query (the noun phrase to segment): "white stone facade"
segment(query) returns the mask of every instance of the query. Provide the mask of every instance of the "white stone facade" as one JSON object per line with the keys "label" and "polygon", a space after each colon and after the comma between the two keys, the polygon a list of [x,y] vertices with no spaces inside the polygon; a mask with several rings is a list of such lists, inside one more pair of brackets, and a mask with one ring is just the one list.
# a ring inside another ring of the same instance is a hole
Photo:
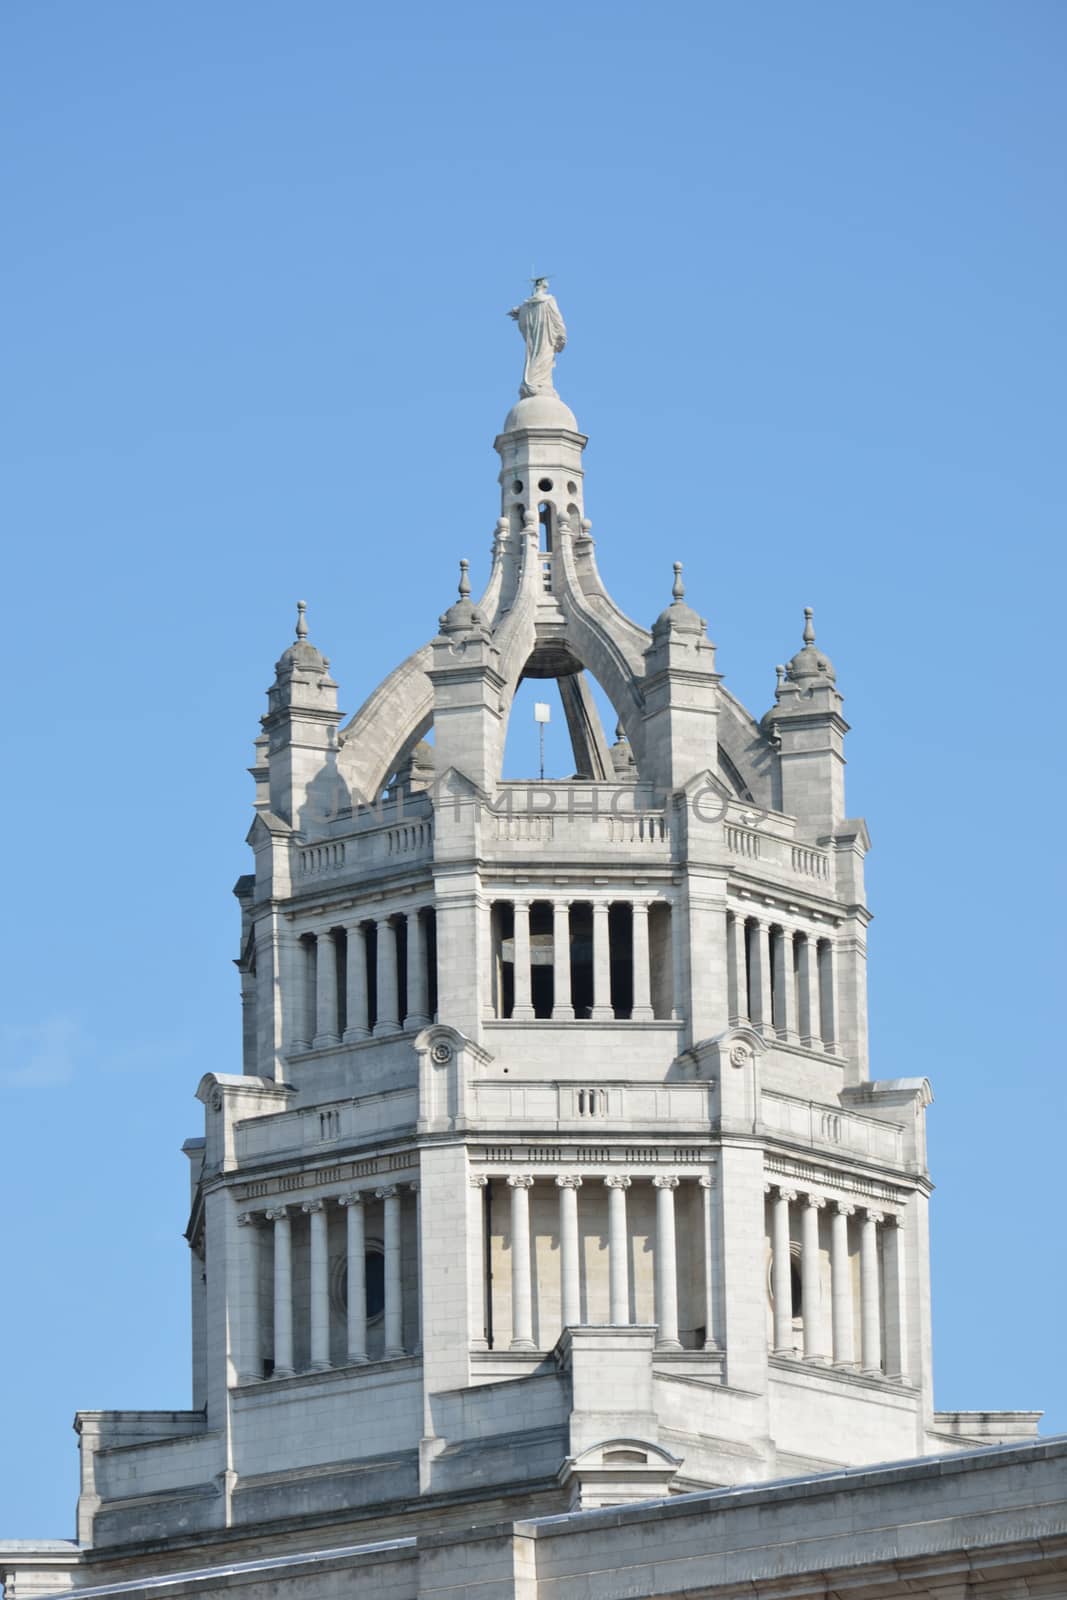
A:
{"label": "white stone facade", "polygon": [[[296,640],[278,662],[255,762],[254,872],[240,881],[244,1072],[203,1078],[204,1138],[190,1140],[193,1405],[188,1413],[81,1413],[80,1549],[0,1547],[14,1596],[202,1564],[277,1549],[392,1540],[387,1554],[351,1556],[375,1596],[475,1592],[434,1577],[432,1554],[413,1554],[415,1538],[479,1523],[568,1512],[1033,1438],[1034,1414],[936,1413],[932,1392],[924,1080],[868,1077],[864,868],[868,831],[845,810],[842,699],[807,615],[803,642],[758,721],[722,685],[704,622],[687,604],[676,567],[673,600],[648,632],[619,613],[600,582],[584,502],[582,434],[559,398],[538,392],[515,405],[499,438],[501,505],[488,588],[475,605],[465,581],[431,641],[391,673],[343,728],[334,681],[300,614]],[[522,675],[559,680],[578,774],[568,782],[503,782],[500,772],[510,704]],[[517,1568],[478,1594],[577,1594],[546,1570],[528,1582]],[[621,732],[609,746],[584,674],[596,675],[616,708]],[[571,1524],[528,1536],[541,1549],[564,1550]],[[486,1561],[515,1561],[518,1521]],[[631,1574],[630,1587],[584,1593],[668,1593]]]}

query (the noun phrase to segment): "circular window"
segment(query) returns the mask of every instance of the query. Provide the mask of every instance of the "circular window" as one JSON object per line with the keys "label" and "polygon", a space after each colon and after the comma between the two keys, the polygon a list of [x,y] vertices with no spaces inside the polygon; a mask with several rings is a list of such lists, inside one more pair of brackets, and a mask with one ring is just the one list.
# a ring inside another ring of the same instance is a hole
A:
{"label": "circular window", "polygon": [[514,480],[512,488],[514,494],[521,494],[524,486],[522,480]]}
{"label": "circular window", "polygon": [[546,492],[553,490],[553,481],[548,478],[542,478],[539,482],[539,490]]}
{"label": "circular window", "polygon": [[577,484],[573,481],[568,481],[567,488],[568,492],[573,495],[577,494]]}

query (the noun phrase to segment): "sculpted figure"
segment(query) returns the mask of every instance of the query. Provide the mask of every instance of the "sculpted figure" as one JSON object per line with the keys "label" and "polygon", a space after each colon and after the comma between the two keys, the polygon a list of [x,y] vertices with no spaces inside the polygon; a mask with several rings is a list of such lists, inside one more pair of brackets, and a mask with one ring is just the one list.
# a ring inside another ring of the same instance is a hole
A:
{"label": "sculpted figure", "polygon": [[516,320],[526,346],[526,359],[520,393],[521,398],[540,394],[557,395],[552,379],[555,355],[564,349],[566,342],[566,328],[555,299],[548,291],[548,279],[539,278],[534,281],[532,294],[521,305],[510,310],[507,315]]}

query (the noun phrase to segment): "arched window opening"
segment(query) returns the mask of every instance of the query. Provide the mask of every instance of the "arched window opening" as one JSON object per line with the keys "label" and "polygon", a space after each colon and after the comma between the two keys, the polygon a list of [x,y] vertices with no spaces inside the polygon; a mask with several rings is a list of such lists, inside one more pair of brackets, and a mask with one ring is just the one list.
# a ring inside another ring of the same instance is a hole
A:
{"label": "arched window opening", "polygon": [[572,1001],[576,1020],[588,1020],[592,1018],[594,993],[593,982],[593,906],[586,902],[578,902],[571,905],[570,922],[570,956]]}
{"label": "arched window opening", "polygon": [[609,908],[610,989],[612,1006],[616,1020],[629,1020],[633,1015],[633,906],[627,902],[615,902]]}
{"label": "arched window opening", "polygon": [[551,902],[531,903],[530,913],[531,1001],[536,1019],[546,1019],[551,1017],[554,1004],[554,965],[553,910]]}
{"label": "arched window opening", "polygon": [[674,1008],[674,990],[671,907],[663,902],[656,902],[649,909],[649,943],[651,974],[651,996],[654,1018],[658,1020],[671,1020]]}
{"label": "arched window opening", "polygon": [[553,553],[553,509],[549,502],[541,502],[538,508],[540,532],[540,540],[539,547],[542,552],[548,554]]}
{"label": "arched window opening", "polygon": [[511,902],[493,902],[491,913],[492,977],[492,1003],[494,1016],[501,1019],[511,1018],[514,1002],[514,911]]}

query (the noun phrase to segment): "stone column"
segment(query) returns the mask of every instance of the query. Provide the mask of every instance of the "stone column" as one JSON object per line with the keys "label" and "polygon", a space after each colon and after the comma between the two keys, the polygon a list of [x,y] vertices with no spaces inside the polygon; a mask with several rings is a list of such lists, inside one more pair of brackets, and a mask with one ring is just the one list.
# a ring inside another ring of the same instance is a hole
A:
{"label": "stone column", "polygon": [[629,1244],[627,1218],[626,1192],[632,1184],[629,1176],[609,1175],[604,1180],[608,1190],[609,1228],[609,1285],[610,1323],[614,1326],[626,1326],[630,1324],[629,1296]]}
{"label": "stone column", "polygon": [[426,1025],[430,1020],[428,1012],[428,959],[423,918],[418,909],[407,912],[406,922],[407,932],[407,1013],[404,1020],[405,1028],[416,1029]]}
{"label": "stone column", "polygon": [[809,1047],[819,1044],[819,1000],[817,982],[817,967],[815,942],[812,936],[806,935],[798,940],[798,1029],[801,1043]]}
{"label": "stone column", "polygon": [[303,1203],[302,1209],[310,1218],[310,1342],[312,1370],[327,1370],[330,1366],[328,1259],[327,1213],[322,1198]]}
{"label": "stone column", "polygon": [[609,908],[607,902],[596,902],[593,906],[593,997],[592,1020],[613,1020],[614,1012],[611,1004],[610,981],[610,959]]}
{"label": "stone column", "polygon": [[368,995],[365,933],[362,924],[355,923],[346,926],[346,1026],[343,1042],[355,1042],[369,1037]]}
{"label": "stone column", "polygon": [[716,1350],[721,1349],[716,1301],[716,1228],[715,1203],[716,1177],[712,1174],[703,1174],[698,1180],[701,1191],[703,1206],[704,1299],[705,1313],[705,1349]]}
{"label": "stone column", "polygon": [[820,941],[818,952],[818,972],[820,1003],[820,1037],[824,1048],[830,1053],[834,1052],[837,1033],[836,1026],[837,1004],[836,987],[835,954],[832,942],[828,939]]}
{"label": "stone column", "polygon": [[657,1190],[655,1272],[655,1295],[658,1332],[656,1349],[681,1349],[678,1333],[677,1282],[674,1193],[678,1185],[678,1177],[656,1176],[652,1181]]}
{"label": "stone column", "polygon": [[555,1180],[559,1188],[560,1214],[561,1321],[563,1327],[577,1326],[581,1323],[580,1300],[580,1271],[577,1192],[582,1184],[582,1177],[575,1175],[560,1175]]}
{"label": "stone column", "polygon": [[331,933],[324,931],[317,936],[315,958],[316,998],[316,1031],[312,1042],[314,1048],[322,1048],[339,1043],[338,1020],[337,964],[337,948]]}
{"label": "stone column", "polygon": [[749,1016],[745,918],[738,911],[730,915],[728,931],[728,969],[732,992],[730,999],[730,1019],[736,1023],[748,1022]]}
{"label": "stone column", "polygon": [[632,1019],[636,1021],[653,1020],[654,1014],[651,1002],[651,980],[649,934],[649,904],[644,901],[635,901],[632,906],[633,948],[633,1000]]}
{"label": "stone column", "polygon": [[373,1031],[375,1036],[394,1034],[400,1031],[399,1012],[397,948],[394,927],[386,916],[376,919],[377,937],[376,982],[377,998],[377,1017]]}
{"label": "stone column", "polygon": [[796,1192],[779,1185],[773,1192],[772,1233],[772,1278],[774,1341],[774,1354],[785,1357],[794,1353],[793,1340],[792,1286],[789,1206],[796,1198]]}
{"label": "stone column", "polygon": [[570,901],[560,900],[553,903],[553,1005],[552,1016],[554,1020],[570,1020],[574,1018],[571,984]]}
{"label": "stone column", "polygon": [[512,1331],[511,1348],[521,1350],[535,1350],[532,1332],[529,1196],[534,1180],[531,1175],[514,1175],[507,1179],[511,1192],[512,1317]]}
{"label": "stone column", "polygon": [[877,1232],[878,1224],[884,1220],[882,1212],[867,1207],[863,1213],[861,1227],[860,1273],[861,1285],[861,1368],[864,1373],[876,1375],[881,1374],[881,1329]]}
{"label": "stone column", "polygon": [[819,1233],[819,1211],[826,1203],[822,1197],[808,1192],[804,1197],[801,1217],[802,1233],[801,1246],[803,1353],[806,1360],[822,1362],[826,1359],[823,1331]]}
{"label": "stone column", "polygon": [[469,1211],[471,1230],[468,1241],[467,1269],[471,1293],[470,1316],[471,1347],[480,1350],[488,1349],[488,1322],[486,1298],[487,1290],[485,1222],[485,1201],[483,1192],[488,1186],[488,1177],[482,1173],[471,1173],[468,1181],[476,1193]]}
{"label": "stone column", "polygon": [[764,922],[755,922],[750,931],[750,951],[752,958],[752,1001],[755,1012],[751,1020],[765,1038],[774,1038],[771,986],[769,928]]}
{"label": "stone column", "polygon": [[274,1303],[274,1347],[273,1376],[277,1378],[293,1376],[291,1240],[291,1225],[287,1208],[282,1206],[267,1211],[266,1216],[273,1224],[274,1269],[273,1273]]}
{"label": "stone column", "polygon": [[347,1272],[346,1319],[347,1323],[346,1342],[347,1359],[350,1364],[362,1364],[367,1362],[365,1261],[366,1254],[364,1213],[362,1193],[356,1191],[340,1198],[339,1203],[346,1212],[346,1262]]}
{"label": "stone column", "polygon": [[886,1298],[885,1313],[886,1351],[886,1375],[897,1381],[908,1382],[907,1311],[905,1260],[904,1215],[895,1212],[887,1217],[883,1235]]}
{"label": "stone column", "polygon": [[835,1201],[831,1213],[831,1271],[833,1360],[836,1366],[852,1369],[855,1365],[851,1265],[848,1244],[848,1218],[854,1214],[855,1207],[840,1201]]}
{"label": "stone column", "polygon": [[383,1250],[384,1262],[384,1356],[386,1360],[404,1356],[402,1318],[401,1235],[400,1195],[396,1184],[374,1190],[377,1197],[384,1202]]}
{"label": "stone column", "polygon": [[513,907],[514,918],[513,947],[513,1002],[512,1017],[516,1020],[532,1020],[535,1015],[531,999],[530,910],[528,903],[515,901]]}
{"label": "stone column", "polygon": [[777,1025],[780,1036],[788,1042],[798,1042],[797,1013],[797,996],[794,957],[794,934],[792,930],[781,928],[778,934],[776,985],[776,1008],[778,1020]]}
{"label": "stone column", "polygon": [[258,1281],[258,1260],[259,1238],[255,1213],[238,1213],[237,1222],[239,1227],[248,1231],[238,1237],[243,1247],[241,1251],[238,1290],[237,1320],[238,1342],[236,1363],[239,1381],[247,1382],[262,1378],[262,1366],[260,1354]]}

